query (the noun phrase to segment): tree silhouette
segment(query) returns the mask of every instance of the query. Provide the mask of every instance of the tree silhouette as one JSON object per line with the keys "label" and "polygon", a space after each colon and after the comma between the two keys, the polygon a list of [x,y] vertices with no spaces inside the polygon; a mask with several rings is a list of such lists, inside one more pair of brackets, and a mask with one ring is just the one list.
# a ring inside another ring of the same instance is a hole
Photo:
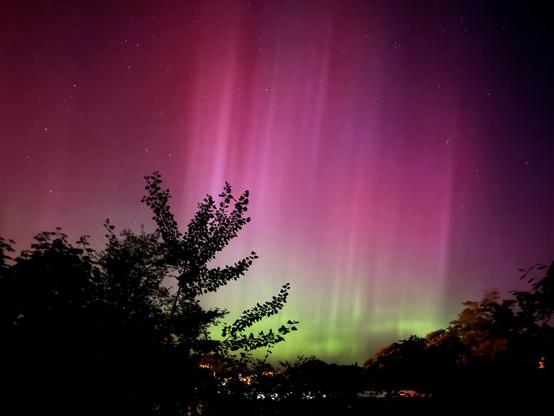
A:
{"label": "tree silhouette", "polygon": [[218,388],[211,370],[200,365],[202,359],[211,354],[226,356],[238,353],[245,357],[257,347],[270,349],[296,327],[297,322],[289,321],[274,331],[254,333],[248,332],[253,324],[280,311],[286,302],[290,285],[286,283],[273,299],[248,309],[234,322],[223,327],[223,339],[212,339],[208,331],[211,326],[220,322],[227,312],[219,308],[207,309],[200,305],[200,296],[217,290],[228,283],[243,276],[257,257],[255,251],[227,267],[209,267],[209,263],[238,233],[247,222],[248,190],[236,199],[228,182],[217,200],[208,195],[198,206],[198,210],[184,232],[180,231],[169,206],[170,192],[162,187],[161,175],[156,172],[146,178],[146,195],[142,200],[152,211],[156,228],[153,232],[124,230],[118,234],[109,219],[105,223],[107,243],[103,250],[98,251],[91,248],[85,235],[73,245],[61,230],[37,234],[31,248],[13,257],[13,241],[0,240],[0,292],[2,356],[6,363],[5,380],[9,381],[6,406],[14,405],[24,414],[36,410],[72,414],[149,414],[172,415],[201,413]]}
{"label": "tree silhouette", "polygon": [[[379,387],[393,390],[401,388],[422,388],[448,401],[457,400],[461,398],[494,402],[499,399],[506,403],[517,401],[539,403],[546,398],[547,388],[552,382],[552,371],[550,362],[554,348],[554,330],[552,323],[554,308],[554,263],[549,267],[539,264],[523,270],[522,278],[531,283],[530,289],[513,292],[511,297],[502,299],[496,291],[488,291],[480,301],[467,301],[456,319],[445,329],[432,332],[424,338],[413,336],[406,340],[396,342],[382,349],[365,363],[370,375]],[[537,277],[542,270],[547,270],[541,278]]]}

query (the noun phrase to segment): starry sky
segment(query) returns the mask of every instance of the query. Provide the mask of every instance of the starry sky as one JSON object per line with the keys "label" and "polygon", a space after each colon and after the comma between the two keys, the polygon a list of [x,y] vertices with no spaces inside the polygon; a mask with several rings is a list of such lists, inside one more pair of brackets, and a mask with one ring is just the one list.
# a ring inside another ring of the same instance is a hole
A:
{"label": "starry sky", "polygon": [[172,208],[183,227],[205,194],[217,194],[228,179],[236,191],[251,190],[251,222],[217,260],[223,264],[256,250],[260,257],[246,277],[204,300],[204,304],[228,307],[235,317],[242,309],[273,295],[285,281],[293,287],[282,318],[301,320],[300,330],[274,351],[275,359],[290,359],[302,354],[342,363],[363,362],[381,346],[411,334],[423,335],[448,324],[461,309],[461,301],[479,298],[485,290],[496,288],[503,293],[521,286],[517,268],[554,259],[554,144],[552,138],[554,47],[551,11],[539,2],[482,1],[330,1],[326,0],[176,1],[7,1],[0,4],[0,235],[15,239],[25,249],[36,232],[60,226],[74,238],[87,233],[99,248],[103,242],[102,222],[108,217],[120,228],[152,227],[149,211],[140,202],[145,176],[159,169],[173,193]]}

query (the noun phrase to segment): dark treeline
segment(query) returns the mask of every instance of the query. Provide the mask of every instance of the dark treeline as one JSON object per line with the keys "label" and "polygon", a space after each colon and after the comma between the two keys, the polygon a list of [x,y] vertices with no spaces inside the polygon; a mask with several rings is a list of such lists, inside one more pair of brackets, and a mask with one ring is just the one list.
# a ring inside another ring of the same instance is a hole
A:
{"label": "dark treeline", "polygon": [[[162,188],[159,173],[146,177],[146,195],[142,200],[152,211],[156,229],[152,232],[115,231],[114,225],[105,221],[107,244],[101,251],[91,248],[85,236],[72,244],[61,230],[39,233],[30,249],[15,254],[13,241],[0,239],[0,351],[2,362],[1,414],[146,415],[245,414],[360,414],[369,412],[446,410],[448,406],[469,410],[510,408],[514,404],[530,406],[548,403],[552,380],[551,360],[554,349],[552,318],[554,307],[554,267],[539,264],[521,272],[530,289],[515,292],[507,299],[501,299],[496,292],[487,293],[480,302],[466,302],[461,313],[446,329],[396,342],[380,350],[361,367],[328,364],[313,357],[302,357],[273,367],[267,360],[272,348],[299,324],[290,320],[279,328],[264,332],[251,329],[257,322],[280,311],[286,302],[290,285],[285,284],[271,300],[253,305],[230,324],[222,324],[226,310],[202,308],[199,298],[244,275],[257,256],[254,252],[226,267],[209,267],[209,263],[247,223],[248,191],[235,198],[228,183],[217,200],[207,195],[184,232],[180,231],[169,206],[169,191]],[[220,323],[221,336],[214,339],[207,330]],[[253,358],[253,350],[265,351],[265,359]]]}
{"label": "dark treeline", "polygon": [[464,303],[465,307],[448,327],[431,333],[423,338],[415,336],[392,344],[382,349],[365,363],[368,377],[380,388],[391,389],[407,388],[430,393],[436,398],[460,403],[473,402],[500,404],[539,404],[548,400],[552,383],[552,356],[554,352],[554,332],[552,316],[554,309],[554,262],[549,266],[538,264],[523,271],[522,279],[527,279],[531,286],[529,290],[513,292],[509,298],[501,299],[496,291],[487,292],[481,301],[469,301]]}

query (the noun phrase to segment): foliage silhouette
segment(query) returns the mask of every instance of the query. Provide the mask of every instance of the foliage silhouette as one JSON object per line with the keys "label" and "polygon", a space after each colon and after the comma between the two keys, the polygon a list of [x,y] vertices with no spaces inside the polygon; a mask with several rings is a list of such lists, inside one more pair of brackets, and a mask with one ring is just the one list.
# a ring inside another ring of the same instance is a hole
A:
{"label": "foliage silhouette", "polygon": [[[511,298],[501,299],[496,291],[487,292],[481,301],[469,301],[464,303],[465,307],[446,329],[433,332],[422,338],[414,336],[384,348],[367,361],[365,365],[371,380],[380,388],[395,390],[410,388],[431,392],[439,399],[452,400],[469,399],[493,402],[500,400],[504,403],[520,402],[539,403],[547,397],[547,388],[553,380],[550,362],[554,349],[554,329],[552,325],[554,310],[554,262],[548,268],[541,264],[523,270],[525,279],[534,274],[530,290],[512,292]],[[537,273],[546,270],[541,278],[537,278]]]}
{"label": "foliage silhouette", "polygon": [[247,333],[253,324],[280,311],[285,305],[290,287],[287,282],[273,299],[245,311],[239,319],[223,328],[223,340],[211,339],[208,329],[225,317],[226,311],[217,308],[207,309],[201,306],[199,297],[243,276],[257,257],[255,251],[227,267],[209,267],[209,263],[238,233],[247,222],[248,190],[236,199],[228,182],[217,200],[208,196],[203,200],[185,232],[180,231],[169,206],[170,192],[163,188],[160,173],[145,177],[147,194],[142,200],[152,211],[156,229],[152,232],[124,230],[118,234],[109,219],[105,223],[107,242],[102,251],[92,249],[85,235],[73,245],[61,230],[38,233],[30,249],[14,256],[13,241],[0,240],[0,330],[3,338],[1,354],[7,364],[4,378],[11,381],[2,406],[19,408],[22,415],[37,410],[62,414],[98,414],[169,415],[205,413],[211,396],[217,393],[218,386],[211,369],[199,364],[209,355],[226,356],[239,352],[244,358],[257,347],[270,349],[296,327],[297,322],[290,321],[273,332]]}
{"label": "foliage silhouette", "polygon": [[[287,301],[290,285],[286,283],[275,296],[244,311],[236,320],[221,326],[221,337],[215,340],[209,333],[214,324],[222,323],[227,311],[218,308],[208,309],[201,306],[200,297],[244,276],[258,255],[254,252],[226,267],[211,267],[211,262],[250,220],[246,215],[249,201],[248,191],[235,198],[228,182],[217,199],[206,196],[185,231],[181,231],[169,206],[170,192],[163,188],[159,172],[146,177],[146,194],[142,201],[151,209],[156,228],[153,232],[124,230],[118,233],[108,219],[104,224],[107,240],[104,250],[93,250],[85,235],[73,244],[60,229],[37,234],[31,248],[16,255],[13,241],[0,238],[0,352],[3,359],[3,376],[9,385],[3,389],[2,414],[18,413],[167,415],[240,413],[247,414],[306,414],[367,413],[367,409],[413,410],[430,408],[428,397],[420,397],[408,409],[402,396],[406,391],[429,392],[438,410],[450,402],[468,410],[484,411],[483,402],[498,412],[502,403],[507,410],[512,403],[544,403],[553,381],[551,363],[554,346],[554,265],[537,264],[521,271],[530,289],[512,292],[512,296],[503,300],[496,291],[487,292],[481,300],[464,302],[464,309],[448,327],[421,337],[413,336],[385,347],[368,360],[364,367],[328,364],[313,357],[300,357],[295,363],[283,362],[280,369],[250,355],[256,348],[270,349],[297,328],[298,322],[290,320],[275,330],[253,332],[253,325],[281,311]],[[358,392],[373,393],[386,389],[390,394],[384,402],[360,402]]]}

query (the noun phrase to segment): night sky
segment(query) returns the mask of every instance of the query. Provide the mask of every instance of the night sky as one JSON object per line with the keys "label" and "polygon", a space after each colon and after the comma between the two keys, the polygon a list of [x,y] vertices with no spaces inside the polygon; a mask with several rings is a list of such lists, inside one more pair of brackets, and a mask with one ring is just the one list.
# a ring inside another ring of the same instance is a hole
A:
{"label": "night sky", "polygon": [[251,222],[219,258],[223,264],[256,249],[260,257],[247,276],[205,300],[206,304],[228,307],[235,317],[243,308],[273,295],[285,281],[293,285],[282,319],[301,320],[300,330],[274,351],[274,358],[289,359],[301,354],[344,363],[363,362],[379,347],[411,334],[423,335],[454,320],[464,300],[480,298],[486,289],[510,290],[520,287],[518,268],[554,259],[554,142],[552,137],[554,53],[553,14],[539,3],[476,1],[219,1],[82,1],[3,1],[0,7],[0,235],[15,239],[22,250],[36,232],[60,226],[74,239],[88,233],[99,248],[104,241],[102,223],[108,216],[117,226],[152,229],[151,214],[140,202],[145,176],[159,169],[173,194],[172,207],[183,228],[206,193],[217,194],[228,179],[236,191],[251,190]]}

